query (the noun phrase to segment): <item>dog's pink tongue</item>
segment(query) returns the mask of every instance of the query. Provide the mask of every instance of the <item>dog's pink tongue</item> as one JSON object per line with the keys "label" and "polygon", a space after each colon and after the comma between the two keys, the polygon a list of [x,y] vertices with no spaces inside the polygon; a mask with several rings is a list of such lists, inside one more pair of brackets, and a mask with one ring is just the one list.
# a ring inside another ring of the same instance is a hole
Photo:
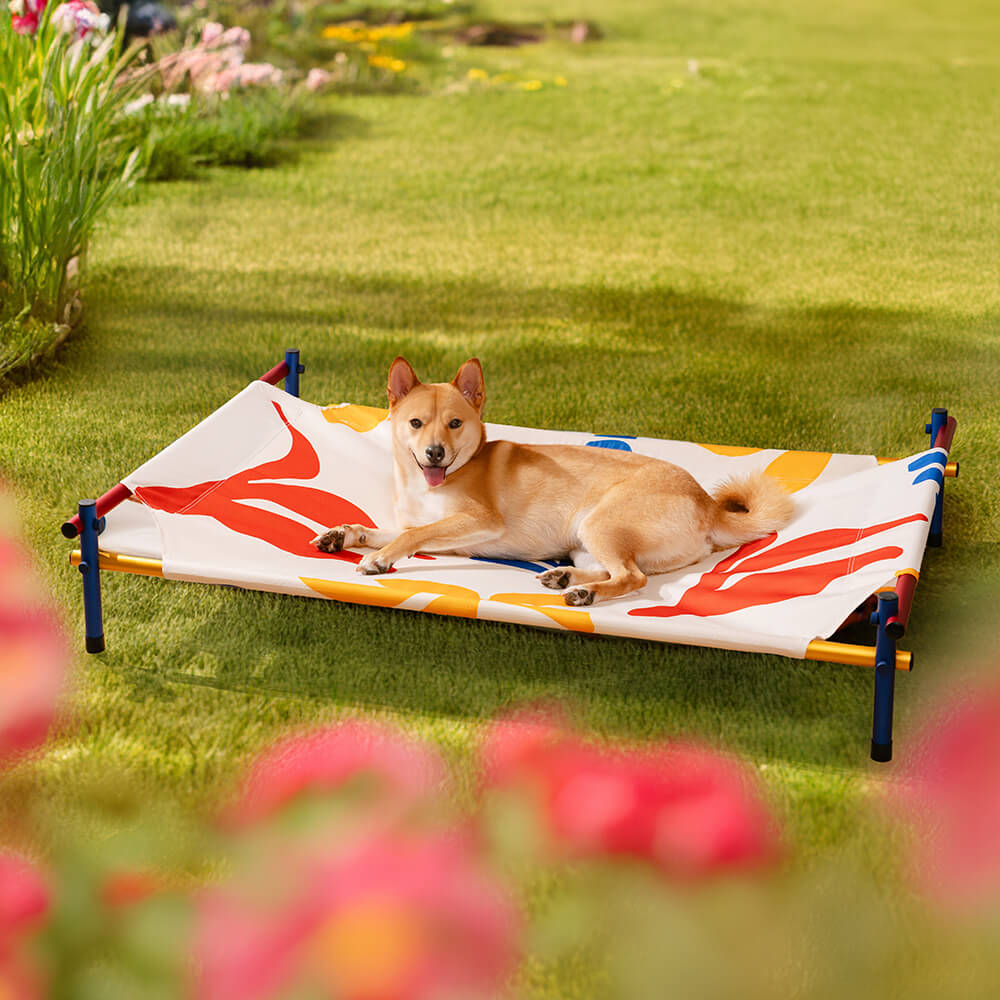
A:
{"label": "dog's pink tongue", "polygon": [[434,487],[439,486],[444,482],[446,471],[444,467],[430,466],[422,468],[425,479],[429,486]]}

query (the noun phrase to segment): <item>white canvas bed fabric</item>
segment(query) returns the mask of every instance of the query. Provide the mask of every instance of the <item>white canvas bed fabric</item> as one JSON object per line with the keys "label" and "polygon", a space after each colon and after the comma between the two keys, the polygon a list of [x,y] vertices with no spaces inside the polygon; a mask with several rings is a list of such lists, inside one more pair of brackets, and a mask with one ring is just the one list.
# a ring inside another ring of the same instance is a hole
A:
{"label": "white canvas bed fabric", "polygon": [[797,510],[793,523],[773,537],[714,555],[681,571],[651,577],[640,593],[587,608],[567,608],[558,592],[541,587],[534,575],[551,566],[530,558],[509,563],[440,555],[402,560],[391,574],[364,577],[355,571],[361,552],[324,555],[307,544],[316,533],[340,522],[393,526],[390,429],[383,410],[350,404],[321,408],[258,380],[122,481],[135,496],[109,513],[100,548],[114,554],[162,560],[164,577],[537,626],[803,657],[811,640],[829,637],[858,605],[905,570],[919,571],[947,454],[938,448],[880,467],[875,457],[708,446],[685,442],[488,425],[489,437],[536,443],[572,443],[632,450],[681,464],[709,491],[729,476],[765,467],[794,492]]}

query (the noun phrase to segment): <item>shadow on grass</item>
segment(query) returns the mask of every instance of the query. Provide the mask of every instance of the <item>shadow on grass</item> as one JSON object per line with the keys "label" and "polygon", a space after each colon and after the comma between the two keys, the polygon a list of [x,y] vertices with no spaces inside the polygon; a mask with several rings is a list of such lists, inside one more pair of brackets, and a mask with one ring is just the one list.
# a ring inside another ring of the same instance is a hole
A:
{"label": "shadow on grass", "polygon": [[[300,346],[307,369],[303,393],[316,401],[345,400],[383,404],[384,373],[395,354],[404,352],[427,379],[448,378],[463,359],[477,353],[486,367],[491,420],[772,447],[882,453],[915,438],[930,406],[956,404],[981,381],[1000,366],[1000,350],[991,338],[967,338],[957,353],[951,326],[925,314],[841,304],[769,310],[736,301],[654,287],[634,290],[594,285],[544,287],[498,285],[472,279],[424,280],[388,275],[366,277],[287,270],[240,272],[118,268],[108,271],[93,308],[94,324],[117,323],[113,367],[130,376],[204,376],[211,409],[277,360],[286,346]],[[615,414],[617,426],[597,426],[606,414]]]}
{"label": "shadow on grass", "polygon": [[224,591],[183,584],[118,580],[117,585],[155,587],[159,593],[144,597],[155,621],[184,616],[185,628],[146,640],[127,635],[128,620],[115,620],[115,585],[108,586],[108,664],[121,671],[142,701],[171,684],[202,685],[234,692],[290,696],[328,703],[333,711],[353,707],[481,722],[513,707],[541,700],[570,705],[589,728],[609,736],[636,738],[694,735],[760,758],[847,766],[863,761],[870,727],[870,676],[862,670],[766,656],[574,634],[482,621],[460,621],[431,615],[264,594]]}

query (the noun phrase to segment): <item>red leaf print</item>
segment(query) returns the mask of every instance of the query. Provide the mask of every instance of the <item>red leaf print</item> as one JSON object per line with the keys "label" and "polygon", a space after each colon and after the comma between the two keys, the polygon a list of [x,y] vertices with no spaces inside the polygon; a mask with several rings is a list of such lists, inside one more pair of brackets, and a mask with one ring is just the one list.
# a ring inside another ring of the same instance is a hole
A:
{"label": "red leaf print", "polygon": [[362,558],[355,552],[323,553],[308,543],[317,532],[307,524],[254,506],[246,501],[269,501],[312,521],[327,525],[349,523],[375,527],[374,522],[360,508],[340,496],[311,487],[265,481],[269,479],[312,479],[319,473],[320,463],[314,447],[302,433],[290,424],[278,403],[271,402],[291,436],[291,447],[284,457],[247,469],[224,480],[210,481],[186,487],[139,486],[134,495],[148,506],[171,513],[209,516],[234,532],[257,538],[293,555],[344,560],[356,563]]}
{"label": "red leaf print", "polygon": [[[765,570],[850,544],[906,523],[928,520],[922,513],[860,529],[829,529],[811,533],[770,548],[777,536],[773,534],[744,546],[722,560],[687,590],[675,606],[654,606],[631,610],[628,614],[639,617],[670,617],[687,614],[702,617],[725,614],[751,607],[776,603],[796,597],[818,594],[834,580],[851,574],[873,563],[898,557],[904,551],[895,545],[877,548],[859,555],[771,572]],[[736,574],[749,574],[725,589],[724,584]]]}

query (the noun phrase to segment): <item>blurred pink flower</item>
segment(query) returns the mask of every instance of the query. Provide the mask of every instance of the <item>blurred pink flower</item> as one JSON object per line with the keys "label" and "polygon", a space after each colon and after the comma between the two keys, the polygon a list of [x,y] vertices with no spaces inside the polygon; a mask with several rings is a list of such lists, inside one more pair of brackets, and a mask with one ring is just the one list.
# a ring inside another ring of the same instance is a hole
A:
{"label": "blurred pink flower", "polygon": [[239,81],[240,71],[240,66],[231,66],[216,72],[210,73],[199,79],[198,84],[199,89],[205,92],[227,93]]}
{"label": "blurred pink flower", "polygon": [[681,745],[666,745],[645,749],[607,751],[587,743],[578,735],[535,715],[496,723],[484,747],[484,769],[488,786],[524,792],[539,810],[555,849],[574,857],[629,856],[648,860],[670,876],[689,878],[757,867],[773,861],[777,854],[777,826],[748,769],[736,761],[704,748]]}
{"label": "blurred pink flower", "polygon": [[57,7],[52,15],[52,22],[61,32],[74,35],[75,39],[82,40],[93,33],[106,34],[110,26],[110,19],[108,15],[102,14],[97,5],[89,0],[68,0]]}
{"label": "blurred pink flower", "polygon": [[210,46],[221,37],[224,30],[222,23],[216,22],[207,22],[203,28],[200,40],[201,45],[206,46]]}
{"label": "blurred pink flower", "polygon": [[224,64],[219,54],[207,53],[204,49],[197,47],[165,56],[159,63],[165,89],[169,91],[175,89],[183,83],[186,75],[189,79],[193,88],[205,90],[204,81],[212,77]]}
{"label": "blurred pink flower", "polygon": [[240,799],[226,817],[236,825],[246,825],[272,815],[294,799],[304,794],[323,795],[339,791],[354,783],[366,785],[374,796],[388,796],[400,803],[415,803],[437,792],[445,782],[446,771],[440,757],[426,745],[409,739],[389,727],[358,720],[345,722],[320,731],[286,739],[261,755],[251,766]]}
{"label": "blurred pink flower", "polygon": [[314,67],[308,72],[305,83],[306,88],[311,91],[318,91],[327,85],[332,79],[332,74],[328,71],[318,67]]}
{"label": "blurred pink flower", "polygon": [[10,853],[0,852],[0,949],[12,940],[38,928],[49,908],[49,893],[46,883],[39,873],[26,859]]}
{"label": "blurred pink flower", "polygon": [[251,40],[250,33],[246,28],[235,26],[223,31],[216,41],[219,47],[231,46],[246,52],[249,48]]}
{"label": "blurred pink flower", "polygon": [[3,523],[6,506],[4,496],[0,492],[0,768],[21,753],[32,750],[44,742],[65,682],[69,655],[64,633],[54,612],[44,604],[40,588],[35,580],[31,561],[26,552],[4,532]]}
{"label": "blurred pink flower", "polygon": [[275,86],[281,84],[283,73],[270,63],[245,63],[240,66],[239,77],[240,86],[264,86],[268,85]]}
{"label": "blurred pink flower", "polygon": [[0,997],[12,1000],[34,1000],[43,996],[40,976],[24,955],[23,942],[40,928],[48,912],[50,904],[49,891],[43,878],[29,862],[19,856],[0,852]]}
{"label": "blurred pink flower", "polygon": [[902,810],[914,827],[912,861],[918,882],[928,896],[948,908],[965,911],[1000,909],[1000,682],[994,680],[951,701],[925,728],[919,741],[921,749],[914,753],[899,782],[894,785],[890,802]]}
{"label": "blurred pink flower", "polygon": [[11,0],[8,4],[11,15],[12,28],[19,34],[34,34],[37,30],[41,16],[47,4],[47,0]]}
{"label": "blurred pink flower", "polygon": [[254,1000],[280,995],[283,990],[309,989],[344,1000],[429,1000],[433,998],[496,998],[515,966],[519,920],[509,900],[483,870],[467,841],[451,836],[409,837],[379,836],[317,863],[294,891],[276,899],[266,899],[258,884],[208,892],[202,897],[195,952],[197,971],[196,997],[214,1000]]}

